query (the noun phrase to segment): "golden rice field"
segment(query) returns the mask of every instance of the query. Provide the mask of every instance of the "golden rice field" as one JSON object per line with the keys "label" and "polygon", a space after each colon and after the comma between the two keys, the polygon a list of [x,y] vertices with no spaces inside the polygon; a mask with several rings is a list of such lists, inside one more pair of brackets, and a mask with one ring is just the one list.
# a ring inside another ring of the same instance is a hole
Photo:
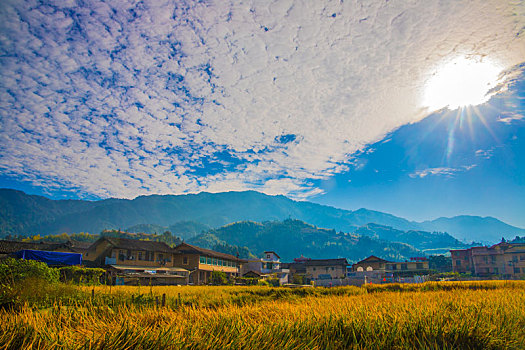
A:
{"label": "golden rice field", "polygon": [[[28,304],[16,310],[0,311],[0,349],[268,349],[525,349],[525,281],[489,281],[485,282],[430,282],[419,285],[369,285],[363,288],[356,287],[291,289],[263,287],[129,287],[95,287],[92,299],[92,287],[69,287],[77,293],[74,298],[64,298],[64,290],[51,307],[41,308]],[[166,305],[162,307],[162,294],[166,294]]]}

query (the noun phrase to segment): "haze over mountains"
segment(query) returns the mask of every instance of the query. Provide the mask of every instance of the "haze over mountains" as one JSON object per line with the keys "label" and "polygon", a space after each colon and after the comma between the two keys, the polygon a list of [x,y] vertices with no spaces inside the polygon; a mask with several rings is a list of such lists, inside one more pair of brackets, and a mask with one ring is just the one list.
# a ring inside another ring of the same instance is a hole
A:
{"label": "haze over mountains", "polygon": [[248,220],[260,222],[293,218],[320,227],[345,232],[353,232],[362,226],[372,223],[391,227],[397,230],[435,231],[446,232],[459,240],[472,241],[497,242],[503,237],[509,238],[525,234],[525,229],[514,227],[491,217],[461,216],[450,218],[441,218],[420,223],[407,220],[390,214],[364,209],[350,211],[304,201],[295,201],[283,196],[270,196],[255,191],[193,194],[183,195],[163,195],[141,196],[132,200],[122,199],[109,199],[97,201],[71,200],[54,200],[10,189],[0,189],[0,236],[14,235],[46,234],[83,232],[98,233],[105,229],[123,229],[142,224],[156,225],[160,228],[174,226],[179,228],[187,226],[182,232],[193,229],[195,234],[207,229],[221,226],[235,222]]}

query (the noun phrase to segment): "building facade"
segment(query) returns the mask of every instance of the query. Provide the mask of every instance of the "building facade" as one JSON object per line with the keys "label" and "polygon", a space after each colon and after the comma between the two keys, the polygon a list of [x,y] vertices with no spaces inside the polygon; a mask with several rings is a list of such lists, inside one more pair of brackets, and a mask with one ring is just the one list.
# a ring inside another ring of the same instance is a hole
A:
{"label": "building facade", "polygon": [[476,276],[486,277],[493,276],[498,276],[504,278],[516,279],[525,277],[525,243],[512,243],[503,242],[489,247],[473,247],[468,249],[458,250],[451,250],[452,263],[454,272],[463,273],[470,273]]}
{"label": "building facade", "polygon": [[244,260],[238,258],[232,255],[216,252],[212,250],[202,248],[185,243],[183,243],[172,249],[176,253],[174,256],[174,265],[190,270],[189,279],[189,284],[207,284],[211,282],[211,275],[213,271],[219,271],[223,272],[230,278],[239,276]]}
{"label": "building facade", "polygon": [[423,257],[411,258],[410,260],[401,262],[394,262],[382,259],[375,256],[371,256],[352,265],[352,277],[359,276],[359,273],[367,273],[367,275],[384,282],[392,282],[397,278],[418,276],[419,275],[429,275],[429,262],[427,258]]}
{"label": "building facade", "polygon": [[344,279],[346,276],[347,267],[349,264],[346,258],[340,258],[336,259],[311,259],[304,262],[306,273],[306,278],[310,281],[329,280]]}

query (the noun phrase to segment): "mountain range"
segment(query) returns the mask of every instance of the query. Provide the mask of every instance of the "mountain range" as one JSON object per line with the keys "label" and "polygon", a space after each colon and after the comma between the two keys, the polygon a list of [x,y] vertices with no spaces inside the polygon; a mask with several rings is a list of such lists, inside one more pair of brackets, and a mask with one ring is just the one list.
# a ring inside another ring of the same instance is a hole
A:
{"label": "mountain range", "polygon": [[445,218],[422,222],[411,221],[389,214],[362,208],[354,211],[340,209],[305,201],[295,201],[281,195],[271,196],[254,191],[192,194],[182,195],[162,195],[140,196],[131,200],[114,198],[96,201],[74,200],[52,200],[42,196],[30,195],[20,191],[9,189],[0,189],[0,236],[83,232],[98,233],[105,229],[122,229],[140,225],[153,225],[160,230],[176,227],[174,234],[179,234],[179,230],[189,237],[193,237],[209,229],[240,221],[252,221],[259,222],[297,219],[316,226],[343,232],[351,233],[370,223],[391,227],[396,230],[413,231],[446,232],[455,238],[465,241],[498,242],[502,237],[509,238],[525,234],[525,229],[512,226],[492,217],[464,216]]}

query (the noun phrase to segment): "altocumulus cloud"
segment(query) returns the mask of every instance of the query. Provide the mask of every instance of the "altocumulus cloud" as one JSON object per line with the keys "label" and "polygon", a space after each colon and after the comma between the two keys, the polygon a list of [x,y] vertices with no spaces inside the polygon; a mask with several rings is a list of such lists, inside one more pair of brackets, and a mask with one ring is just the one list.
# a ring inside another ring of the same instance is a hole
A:
{"label": "altocumulus cloud", "polygon": [[423,86],[444,56],[472,54],[491,57],[508,69],[525,60],[524,12],[522,3],[497,0],[443,1],[228,1],[37,1],[3,0],[0,6],[0,172],[48,189],[60,187],[95,196],[133,197],[140,194],[255,189],[270,193],[282,193],[300,198],[319,193],[313,182],[345,170],[356,152],[400,126],[420,120],[430,112],[420,107]]}

